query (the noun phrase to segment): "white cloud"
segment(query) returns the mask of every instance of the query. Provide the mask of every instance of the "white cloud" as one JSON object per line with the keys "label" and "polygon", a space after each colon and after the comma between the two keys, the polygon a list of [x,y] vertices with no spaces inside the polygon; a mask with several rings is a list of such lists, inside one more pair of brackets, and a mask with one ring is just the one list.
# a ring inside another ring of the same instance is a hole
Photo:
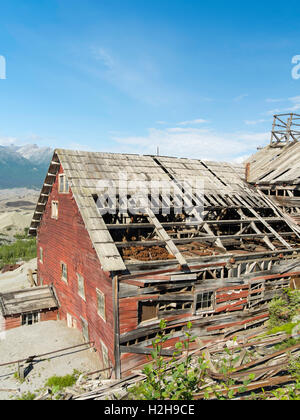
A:
{"label": "white cloud", "polygon": [[185,121],[177,123],[177,125],[181,125],[185,126],[188,125],[201,124],[208,123],[208,121],[204,119],[195,119],[193,120]]}
{"label": "white cloud", "polygon": [[132,136],[122,137],[118,136],[113,138],[117,145],[118,151],[123,152],[146,154],[155,154],[158,146],[162,155],[193,158],[206,160],[227,161],[238,161],[255,152],[258,146],[266,145],[269,140],[269,132],[264,132],[254,133],[244,132],[226,133],[220,134],[212,130],[204,130],[193,128],[180,129],[176,126],[175,128],[161,129],[150,128],[147,136]]}
{"label": "white cloud", "polygon": [[13,137],[0,137],[0,146],[9,146],[13,145],[20,144],[20,142],[17,138]]}
{"label": "white cloud", "polygon": [[235,102],[239,102],[250,95],[246,94],[243,94],[241,95],[240,95],[236,97],[233,99]]}
{"label": "white cloud", "polygon": [[257,120],[245,120],[245,124],[248,125],[255,125],[259,124],[270,121],[266,119],[259,119]]}

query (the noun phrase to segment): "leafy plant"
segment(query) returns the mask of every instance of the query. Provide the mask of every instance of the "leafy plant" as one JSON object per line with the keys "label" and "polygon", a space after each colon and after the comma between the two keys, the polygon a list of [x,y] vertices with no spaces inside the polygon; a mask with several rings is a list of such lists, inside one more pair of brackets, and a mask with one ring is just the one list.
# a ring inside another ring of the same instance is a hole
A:
{"label": "leafy plant", "polygon": [[49,378],[46,383],[45,386],[51,388],[53,393],[55,393],[62,390],[67,387],[72,386],[75,384],[80,373],[76,370],[75,369],[71,375],[70,374],[63,376],[59,376],[55,375]]}
{"label": "leafy plant", "polygon": [[[137,399],[152,400],[187,400],[192,399],[194,393],[196,393],[203,384],[207,367],[204,359],[200,357],[196,366],[192,366],[191,362],[190,345],[195,339],[190,332],[192,325],[189,321],[187,325],[187,331],[185,331],[186,340],[182,342],[177,342],[175,346],[175,350],[171,359],[167,360],[162,356],[163,344],[171,337],[165,333],[166,321],[160,320],[160,330],[155,338],[152,342],[153,350],[151,354],[152,361],[142,370],[146,377],[145,381],[129,389],[130,394]],[[176,360],[181,356],[181,360]]]}

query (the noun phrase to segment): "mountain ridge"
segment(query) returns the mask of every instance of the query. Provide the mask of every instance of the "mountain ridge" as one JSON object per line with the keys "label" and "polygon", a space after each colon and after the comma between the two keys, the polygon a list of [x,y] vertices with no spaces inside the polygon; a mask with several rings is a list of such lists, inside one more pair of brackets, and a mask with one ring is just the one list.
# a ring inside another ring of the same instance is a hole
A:
{"label": "mountain ridge", "polygon": [[35,144],[29,144],[21,146],[12,144],[8,146],[0,146],[0,189],[21,188],[27,188],[40,189],[45,177],[53,151],[50,147],[40,147]]}

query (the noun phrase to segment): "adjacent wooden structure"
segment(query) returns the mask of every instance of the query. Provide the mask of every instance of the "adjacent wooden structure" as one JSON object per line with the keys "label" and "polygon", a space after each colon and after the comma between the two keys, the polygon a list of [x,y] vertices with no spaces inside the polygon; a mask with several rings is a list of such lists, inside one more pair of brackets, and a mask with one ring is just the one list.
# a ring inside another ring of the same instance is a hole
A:
{"label": "adjacent wooden structure", "polygon": [[[59,317],[67,320],[68,326],[80,328],[87,341],[93,340],[103,360],[103,367],[114,366],[116,377],[129,374],[132,369],[145,362],[162,318],[167,320],[167,330],[172,333],[172,340],[167,341],[163,352],[166,356],[172,354],[172,345],[183,337],[187,320],[193,323],[193,333],[205,340],[210,340],[217,334],[223,334],[262,323],[268,318],[267,302],[300,275],[299,244],[300,233],[296,224],[274,203],[262,193],[246,182],[244,166],[224,163],[206,162],[195,159],[85,152],[57,149],[54,153],[29,231],[38,238],[38,283],[54,286],[59,302]],[[145,195],[141,194],[141,185],[150,192]],[[194,188],[200,181],[202,188]]]}
{"label": "adjacent wooden structure", "polygon": [[38,287],[29,289],[20,290],[2,294],[0,294],[0,312],[4,321],[3,330],[7,330],[24,325],[30,325],[42,321],[53,320],[57,319],[58,302],[53,288],[49,286],[42,287]]}

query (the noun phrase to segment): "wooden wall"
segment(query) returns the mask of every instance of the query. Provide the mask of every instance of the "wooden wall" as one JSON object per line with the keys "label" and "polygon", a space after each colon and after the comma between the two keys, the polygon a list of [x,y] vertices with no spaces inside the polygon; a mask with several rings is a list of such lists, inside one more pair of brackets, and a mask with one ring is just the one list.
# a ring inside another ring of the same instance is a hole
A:
{"label": "wooden wall", "polygon": [[[38,252],[38,282],[45,284],[53,284],[60,304],[59,313],[60,319],[67,320],[67,314],[72,317],[72,325],[82,330],[81,317],[85,319],[88,323],[89,340],[94,341],[101,358],[102,350],[101,340],[107,348],[110,360],[114,363],[114,333],[112,287],[112,281],[108,273],[102,271],[99,261],[71,191],[66,194],[58,193],[58,176],[57,176],[47,203],[39,229],[37,242]],[[106,322],[98,315],[96,288],[105,293]],[[85,291],[85,301],[78,293],[77,273],[84,277]],[[58,201],[58,220],[51,218],[51,200]],[[61,262],[67,265],[68,279],[67,283],[61,278]],[[39,250],[41,246],[43,250],[43,263],[39,259]],[[59,174],[64,172],[60,167]]]}

